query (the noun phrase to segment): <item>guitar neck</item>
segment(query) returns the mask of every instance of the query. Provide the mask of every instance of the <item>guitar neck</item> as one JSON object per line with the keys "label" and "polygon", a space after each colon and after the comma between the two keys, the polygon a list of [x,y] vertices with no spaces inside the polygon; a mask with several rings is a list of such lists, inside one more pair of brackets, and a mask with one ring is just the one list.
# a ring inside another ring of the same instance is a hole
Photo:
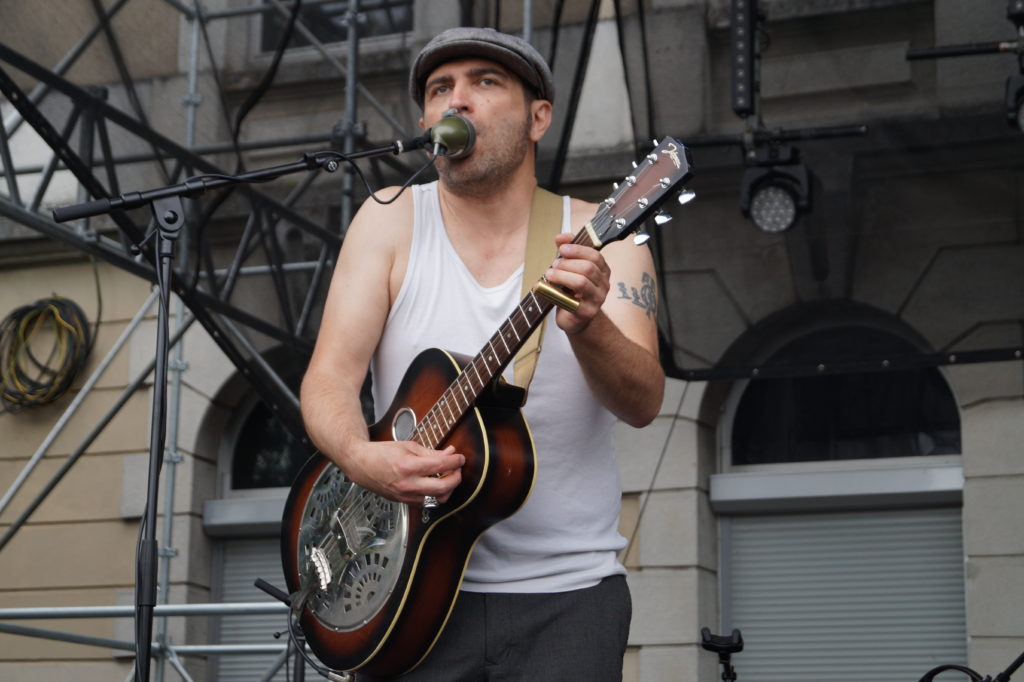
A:
{"label": "guitar neck", "polygon": [[[531,334],[541,325],[554,304],[530,290],[511,314],[450,385],[429,411],[418,423],[413,440],[428,448],[437,449],[454,427],[474,404],[485,388],[499,377]],[[596,246],[589,224],[574,237],[573,243]]]}

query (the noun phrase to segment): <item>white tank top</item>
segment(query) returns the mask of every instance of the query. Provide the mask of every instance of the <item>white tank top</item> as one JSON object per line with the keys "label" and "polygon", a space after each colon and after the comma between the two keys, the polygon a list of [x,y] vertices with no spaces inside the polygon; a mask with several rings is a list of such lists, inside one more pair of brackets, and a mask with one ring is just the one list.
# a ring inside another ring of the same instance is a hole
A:
{"label": "white tank top", "polygon": [[[614,459],[612,430],[615,418],[593,398],[564,333],[554,323],[554,312],[549,315],[541,352],[524,411],[536,448],[538,466],[533,492],[518,513],[488,529],[476,544],[461,589],[478,592],[559,592],[592,586],[609,575],[626,573],[616,556],[626,543],[618,531],[621,491],[618,470]],[[410,362],[422,349],[436,347],[472,356],[477,353],[519,302],[522,283],[522,266],[505,282],[493,287],[481,287],[454,249],[444,228],[435,183],[414,186],[414,227],[407,271],[372,361],[373,395],[377,417],[387,410]],[[571,229],[569,197],[563,198],[563,233]],[[511,365],[505,376],[511,380]]]}

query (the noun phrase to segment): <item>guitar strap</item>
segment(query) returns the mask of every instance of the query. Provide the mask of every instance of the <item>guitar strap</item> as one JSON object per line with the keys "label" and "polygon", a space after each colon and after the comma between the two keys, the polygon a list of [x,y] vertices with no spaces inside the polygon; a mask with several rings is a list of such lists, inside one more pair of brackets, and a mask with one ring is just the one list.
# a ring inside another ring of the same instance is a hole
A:
{"label": "guitar strap", "polygon": [[[538,186],[535,190],[532,202],[522,283],[521,298],[526,296],[554,260],[558,253],[552,253],[553,238],[561,231],[563,212],[563,198]],[[541,324],[528,338],[517,354],[514,361],[514,383],[527,390],[532,379],[540,353],[545,324]]]}

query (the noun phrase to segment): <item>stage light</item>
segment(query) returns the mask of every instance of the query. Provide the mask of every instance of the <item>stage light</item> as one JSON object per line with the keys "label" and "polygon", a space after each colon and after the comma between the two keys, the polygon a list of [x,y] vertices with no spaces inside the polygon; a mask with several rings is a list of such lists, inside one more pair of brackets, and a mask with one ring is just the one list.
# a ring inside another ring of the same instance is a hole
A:
{"label": "stage light", "polygon": [[1024,133],[1024,73],[1009,77],[1006,83],[1006,111],[1007,121],[1009,125],[1016,127]]}
{"label": "stage light", "polygon": [[796,150],[758,150],[754,157],[756,165],[748,166],[744,172],[741,186],[740,209],[744,216],[749,218],[760,230],[770,233],[784,232],[793,226],[801,214],[805,213],[810,207],[810,175],[807,167],[797,161]]}

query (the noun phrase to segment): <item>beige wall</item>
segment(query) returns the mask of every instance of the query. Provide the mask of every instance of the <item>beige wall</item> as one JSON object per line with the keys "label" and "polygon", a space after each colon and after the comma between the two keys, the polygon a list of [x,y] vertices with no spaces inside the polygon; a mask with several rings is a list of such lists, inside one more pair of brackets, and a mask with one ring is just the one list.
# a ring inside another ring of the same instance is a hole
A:
{"label": "beige wall", "polygon": [[[151,390],[148,381],[115,416],[0,554],[0,608],[36,608],[132,604],[134,599],[136,541],[147,481]],[[0,487],[6,493],[72,401],[86,377],[90,376],[150,294],[150,284],[101,263],[98,270],[103,313],[93,352],[73,391],[54,404],[4,416],[0,425]],[[209,546],[200,527],[201,501],[210,496],[214,479],[210,457],[194,456],[194,411],[204,412],[205,397],[186,386],[183,395],[183,428],[178,449],[184,460],[177,466],[172,546],[179,551],[171,565],[171,602],[209,601]],[[124,388],[153,356],[153,308],[149,309],[148,318],[117,355],[0,517],[0,530],[6,532],[89,433],[106,416]],[[0,633],[0,678],[7,680],[52,679],[62,660],[74,665],[76,679],[122,679],[128,676],[128,658],[108,649]],[[92,265],[81,260],[44,267],[0,270],[0,308],[6,312],[56,293],[76,301],[93,323],[98,316],[97,295]],[[91,619],[15,621],[20,625],[133,642],[131,619]],[[187,636],[182,618],[172,620],[169,632],[175,641],[206,641],[205,622],[190,623]],[[161,541],[168,469],[165,465],[157,536]]]}
{"label": "beige wall", "polygon": [[967,608],[970,665],[980,672],[994,676],[1005,669],[1021,653],[1021,643],[1024,638],[1024,594],[1018,587],[1024,580],[1024,533],[1020,521],[1024,512],[1020,492],[1024,483],[1024,460],[1021,456],[1021,444],[1024,438],[1024,400],[1019,394],[1011,398],[997,398],[978,402],[966,408],[963,417],[965,485],[963,509]]}
{"label": "beige wall", "polygon": [[[134,582],[133,560],[137,519],[125,516],[122,509],[125,461],[147,450],[149,415],[147,390],[134,396],[0,554],[0,608],[121,604]],[[112,404],[128,381],[128,353],[121,353],[62,432],[0,518],[4,533]],[[76,661],[85,680],[125,676],[128,670],[105,649],[0,634],[0,676],[9,679],[46,679],[48,660]],[[93,322],[97,315],[97,295],[91,266],[82,260],[45,268],[8,269],[1,272],[0,305],[5,315],[16,307],[56,294],[73,299]],[[74,391],[54,404],[2,417],[0,457],[0,486],[6,492],[74,397]],[[84,377],[91,373],[149,293],[147,286],[113,268],[100,265],[99,278],[103,301],[103,319]],[[32,626],[113,638],[115,625],[111,620],[27,621]]]}
{"label": "beige wall", "polygon": [[669,380],[661,413],[650,426],[638,430],[619,423],[616,430],[616,447],[624,493],[620,531],[630,542],[625,560],[633,601],[633,619],[624,671],[625,680],[715,679],[715,659],[701,650],[698,643],[701,626],[715,627],[718,619],[717,576],[717,526],[708,501],[708,478],[714,467],[713,436],[697,415],[706,384]]}

